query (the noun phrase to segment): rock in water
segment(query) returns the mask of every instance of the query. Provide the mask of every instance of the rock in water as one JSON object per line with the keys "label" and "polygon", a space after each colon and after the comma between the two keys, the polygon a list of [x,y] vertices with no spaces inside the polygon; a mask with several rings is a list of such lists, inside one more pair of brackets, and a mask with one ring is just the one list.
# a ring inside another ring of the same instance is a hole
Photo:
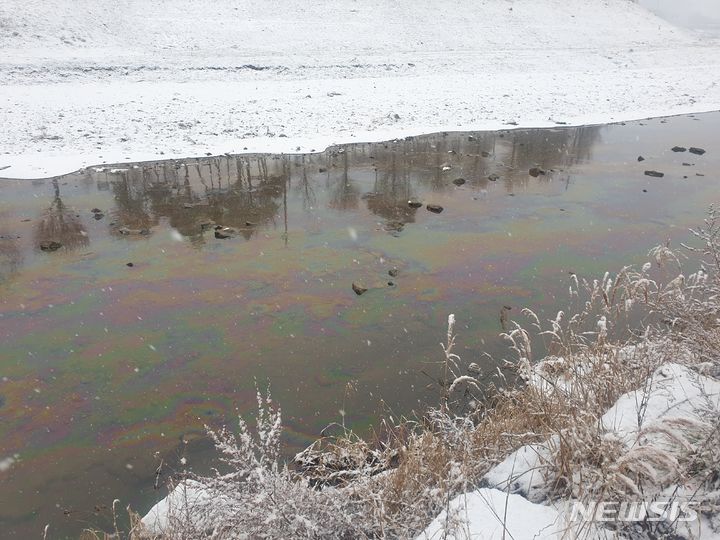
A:
{"label": "rock in water", "polygon": [[357,283],[353,282],[352,285],[352,289],[358,296],[364,294],[368,289]]}
{"label": "rock in water", "polygon": [[674,152],[684,152],[688,150],[684,147],[678,146],[674,146],[671,150]]}
{"label": "rock in water", "polygon": [[454,180],[453,179],[453,184],[457,185],[455,186],[460,186],[466,183],[465,179],[463,178],[458,178]]}
{"label": "rock in water", "polygon": [[637,161],[640,162],[644,161],[645,159],[642,155],[638,156]]}
{"label": "rock in water", "polygon": [[494,182],[496,182],[500,178],[498,174],[493,173],[488,176],[488,180]]}
{"label": "rock in water", "polygon": [[408,202],[408,206],[411,208],[420,208],[423,204],[422,202],[415,200],[409,200]]}
{"label": "rock in water", "polygon": [[537,167],[532,167],[534,168],[529,169],[529,175],[533,177],[537,177],[541,175],[545,175],[546,173],[547,172],[542,169]]}
{"label": "rock in water", "polygon": [[704,149],[696,147],[691,147],[690,149],[689,147],[689,152],[698,155],[702,155],[706,152]]}
{"label": "rock in water", "polygon": [[125,227],[121,227],[123,228],[118,229],[118,233],[122,235],[129,235],[131,236],[136,235],[148,236],[151,232],[147,229],[130,229]]}
{"label": "rock in water", "polygon": [[62,244],[58,242],[54,241],[44,241],[40,243],[40,249],[43,251],[47,251],[51,252],[56,251],[62,247]]}
{"label": "rock in water", "polygon": [[428,204],[427,206],[426,204],[426,209],[431,212],[438,214],[442,212],[444,209],[442,206],[434,204]]}
{"label": "rock in water", "polygon": [[393,277],[397,277],[399,272],[397,268],[393,268],[388,271],[389,276]]}
{"label": "rock in water", "polygon": [[220,230],[215,230],[214,236],[218,239],[225,239],[230,238],[230,234],[225,233]]}
{"label": "rock in water", "polygon": [[647,176],[655,177],[660,178],[664,177],[664,173],[657,171],[651,170],[647,170],[643,173]]}
{"label": "rock in water", "polygon": [[384,223],[383,229],[388,232],[395,232],[400,233],[404,228],[404,223],[400,221],[391,220]]}

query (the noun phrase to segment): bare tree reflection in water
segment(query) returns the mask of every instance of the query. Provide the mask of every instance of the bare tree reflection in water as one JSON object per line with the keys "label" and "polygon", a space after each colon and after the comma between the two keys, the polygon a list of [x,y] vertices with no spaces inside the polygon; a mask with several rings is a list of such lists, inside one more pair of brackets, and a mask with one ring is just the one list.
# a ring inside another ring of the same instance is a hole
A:
{"label": "bare tree reflection in water", "polygon": [[[300,194],[302,202],[302,207],[305,212],[311,212],[317,205],[317,196],[313,184],[309,179],[308,172],[308,167],[313,165],[306,161],[306,155],[299,156],[300,161],[295,164],[300,167],[301,173],[300,180],[296,185],[296,189]],[[326,174],[326,181],[329,182],[330,178],[330,174],[328,166],[318,168],[318,174]]]}
{"label": "bare tree reflection in water", "polygon": [[[111,188],[116,206],[111,212],[112,232],[120,235],[122,230],[151,231],[163,219],[196,246],[203,246],[214,226],[233,227],[243,238],[250,239],[264,226],[282,226],[284,240],[288,240],[289,205],[298,204],[306,214],[317,208],[319,186],[324,186],[328,207],[340,211],[357,211],[363,199],[368,210],[383,219],[383,227],[392,234],[400,232],[405,225],[414,222],[416,211],[406,203],[429,192],[441,193],[469,189],[477,196],[485,194],[492,184],[499,183],[509,194],[533,184],[569,180],[572,165],[591,158],[592,147],[599,139],[601,127],[582,127],[478,133],[446,133],[373,144],[357,144],[331,148],[321,154],[290,156],[253,155],[226,156],[141,164],[114,174],[92,172],[99,189]],[[71,215],[55,203],[55,223],[62,218],[72,224]],[[530,167],[540,167],[550,173],[533,179],[528,173]],[[86,241],[78,229],[76,242]]]}
{"label": "bare tree reflection in water", "polygon": [[[462,189],[486,190],[491,182],[500,181],[508,192],[525,187],[531,182],[568,181],[567,170],[575,164],[590,158],[593,145],[597,143],[601,128],[596,126],[587,127],[544,130],[525,130],[468,134],[439,134],[431,136],[411,137],[404,140],[372,145],[352,145],[344,149],[352,168],[373,167],[378,175],[370,210],[389,219],[404,219],[400,208],[393,208],[392,202],[413,197],[415,193],[426,191],[442,192],[457,189],[455,180],[463,185]],[[534,166],[553,173],[532,179],[527,172]]]}
{"label": "bare tree reflection in water", "polygon": [[109,180],[114,197],[115,207],[112,212],[111,230],[116,234],[121,234],[121,229],[136,230],[144,230],[149,231],[158,221],[149,204],[147,193],[151,191],[153,183],[157,184],[160,180],[156,165],[127,170],[118,176],[123,180]]}
{"label": "bare tree reflection in water", "polygon": [[290,176],[287,158],[273,158],[266,156],[249,156],[245,157],[222,157],[184,162],[169,161],[126,171],[112,184],[116,207],[113,225],[115,231],[128,230],[132,231],[149,230],[158,224],[160,219],[167,219],[170,225],[197,245],[203,245],[205,232],[217,225],[234,228],[244,238],[249,239],[256,233],[258,224],[274,223],[283,202],[287,183]]}
{"label": "bare tree reflection in water", "polygon": [[394,233],[400,232],[406,223],[415,223],[415,214],[417,209],[409,206],[408,202],[412,197],[411,176],[408,168],[412,162],[412,154],[391,152],[389,158],[389,167],[381,172],[376,169],[376,174],[373,192],[366,200],[368,209],[373,213],[386,219],[384,228],[389,232]]}
{"label": "bare tree reflection in water", "polygon": [[54,196],[50,205],[41,216],[34,231],[35,242],[37,247],[52,242],[59,244],[56,249],[63,248],[67,250],[71,250],[89,245],[88,235],[80,217],[73,209],[66,207],[61,198],[59,180],[55,178],[52,182]]}
{"label": "bare tree reflection in water", "polygon": [[[600,126],[585,126],[574,128],[550,129],[539,131],[520,131],[507,133],[503,138],[510,138],[509,144],[505,145],[506,149],[504,155],[508,165],[516,174],[506,175],[504,179],[507,191],[511,191],[515,185],[525,186],[530,182],[529,169],[533,167],[538,167],[542,170],[556,172],[555,179],[568,181],[569,176],[566,169],[578,163],[589,160],[592,154],[592,148],[597,143],[600,136]],[[536,180],[541,182],[551,180],[549,175],[540,175]]]}
{"label": "bare tree reflection in water", "polygon": [[23,261],[22,251],[19,246],[17,236],[6,230],[0,229],[0,284],[3,283],[18,271],[22,265]]}
{"label": "bare tree reflection in water", "polygon": [[291,177],[290,168],[286,160],[283,160],[283,174],[286,179],[283,183],[283,201],[282,205],[283,209],[283,232],[282,236],[286,247],[288,246],[289,239],[288,226],[288,203],[287,196],[289,185],[291,182]]}
{"label": "bare tree reflection in water", "polygon": [[329,194],[329,207],[338,210],[350,210],[358,208],[360,197],[360,190],[356,186],[350,177],[349,172],[350,165],[348,153],[344,151],[340,156],[340,160],[342,167],[342,171],[340,175],[334,177],[330,174],[327,178],[326,184]]}

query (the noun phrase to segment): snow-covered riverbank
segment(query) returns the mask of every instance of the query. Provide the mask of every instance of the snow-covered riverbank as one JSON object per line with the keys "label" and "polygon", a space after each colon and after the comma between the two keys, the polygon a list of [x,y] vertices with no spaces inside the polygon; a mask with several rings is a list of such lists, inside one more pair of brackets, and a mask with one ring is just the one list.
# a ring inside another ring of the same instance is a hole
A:
{"label": "snow-covered riverbank", "polygon": [[[636,486],[629,486],[636,494],[635,507],[625,499],[623,507],[608,490],[605,499],[581,502],[572,498],[554,499],[549,495],[558,478],[548,473],[561,450],[559,439],[555,437],[545,443],[523,446],[490,471],[484,478],[485,487],[456,497],[420,536],[419,540],[447,537],[462,540],[474,538],[501,538],[505,529],[514,539],[613,538],[613,532],[597,526],[615,521],[644,521],[644,517],[676,527],[677,538],[718,539],[718,516],[708,517],[707,506],[701,512],[699,502],[711,496],[702,482],[688,478],[681,484],[672,484],[663,490],[649,490]],[[607,441],[618,441],[624,454],[620,463],[607,469],[605,481],[634,483],[637,471],[649,471],[659,481],[665,467],[674,468],[687,461],[687,456],[700,456],[705,438],[696,436],[699,432],[712,430],[712,422],[720,413],[720,381],[700,374],[682,365],[669,363],[659,367],[640,389],[625,394],[603,415],[600,436]],[[539,364],[535,370],[547,386],[560,382]],[[592,480],[587,477],[585,489],[592,489]],[[655,510],[649,505],[656,502]]]}
{"label": "snow-covered riverbank", "polygon": [[424,0],[405,5],[373,0],[365,2],[245,2],[240,6],[228,1],[196,3],[183,0],[144,2],[6,0],[0,8],[0,103],[0,175],[12,177],[50,176],[94,164],[249,151],[289,152],[319,150],[332,143],[386,139],[431,131],[495,129],[500,127],[596,123],[720,109],[720,43],[674,27],[627,0],[542,0],[500,0],[435,2]]}
{"label": "snow-covered riverbank", "polygon": [[[567,427],[543,442],[523,445],[490,469],[479,482],[480,488],[443,501],[442,488],[429,485],[425,489],[438,494],[441,511],[419,535],[417,540],[495,538],[513,537],[517,540],[578,538],[609,539],[617,537],[619,528],[631,538],[652,538],[654,532],[673,533],[673,538],[710,540],[718,538],[717,492],[711,487],[717,483],[717,420],[720,414],[720,380],[698,372],[717,371],[716,363],[699,364],[688,349],[658,342],[616,349],[615,358],[600,356],[576,364],[553,356],[531,367],[530,384],[548,404],[561,400],[576,401],[581,395],[589,398],[587,410],[577,411]],[[233,438],[229,446],[221,446],[239,470],[221,479],[206,478],[181,482],[143,517],[138,528],[141,537],[173,538],[188,530],[207,531],[208,537],[224,537],[226,526],[232,536],[258,525],[241,517],[230,527],[228,521],[244,512],[240,486],[247,488],[264,511],[253,511],[254,520],[285,505],[288,511],[279,513],[301,532],[299,536],[335,537],[337,523],[326,524],[319,520],[312,502],[299,511],[293,502],[264,502],[263,490],[270,486],[279,493],[290,492],[292,482],[267,464],[239,458],[246,449],[245,430],[238,448]],[[591,403],[600,396],[584,387],[599,367],[608,383],[615,373],[625,378],[628,369],[644,370],[669,351],[680,363],[661,363],[638,387],[620,396],[587,432],[583,432],[582,415],[593,416]],[[318,492],[309,487],[307,498],[328,496],[341,501],[349,492],[360,499],[373,489],[372,473],[356,471],[358,480],[339,490],[326,486]],[[451,445],[472,445],[473,429],[457,419],[449,420]],[[393,484],[392,477],[408,473],[396,468],[376,478],[375,484]],[[464,464],[452,461],[446,465],[466,484],[479,484],[461,476]],[[521,439],[533,433],[503,433],[503,437]],[[361,519],[346,515],[346,519],[362,531]],[[283,537],[271,526],[267,526],[267,538]],[[352,462],[352,449],[341,451],[346,464]],[[308,489],[301,480],[295,489]]]}
{"label": "snow-covered riverbank", "polygon": [[[442,511],[417,538],[421,540],[448,538],[459,540],[503,538],[507,536],[518,540],[575,538],[608,539],[616,537],[613,526],[621,527],[634,538],[652,538],[651,531],[672,531],[677,539],[710,540],[718,538],[717,494],[712,488],[716,455],[717,419],[720,414],[720,380],[697,372],[705,369],[718,370],[713,364],[698,365],[690,352],[670,346],[682,364],[669,362],[659,365],[639,387],[622,395],[601,417],[596,430],[589,440],[573,426],[543,442],[521,446],[485,474],[478,489],[454,497],[442,505]],[[214,532],[209,537],[221,536],[228,516],[243,507],[240,499],[234,499],[227,485],[207,479],[183,481],[141,519],[141,533],[171,538],[189,528]],[[560,358],[551,358],[532,367],[532,384],[551,401],[577,392],[573,385],[584,384],[585,375],[605,362],[601,357],[583,373]],[[641,348],[629,347],[618,352],[620,363],[631,365],[642,357],[662,355],[667,345],[658,343]],[[257,484],[247,481],[256,490],[276,472],[260,472],[262,465],[250,463],[247,475],[261,478]],[[322,538],[333,535],[318,522],[309,528]],[[365,488],[362,480],[346,490],[359,495]],[[306,526],[316,517],[291,517]],[[564,497],[556,496],[564,484],[572,486]],[[268,538],[278,537],[277,531],[268,527]],[[462,431],[468,445],[473,431]],[[528,434],[514,433],[504,435],[520,439]],[[450,463],[448,467],[462,469],[460,463]],[[334,495],[340,499],[344,494],[337,490]],[[607,373],[618,368],[607,365]],[[243,528],[232,529],[231,537]],[[637,524],[636,536],[630,529]],[[566,479],[558,474],[571,474]],[[237,457],[237,449],[229,453]]]}

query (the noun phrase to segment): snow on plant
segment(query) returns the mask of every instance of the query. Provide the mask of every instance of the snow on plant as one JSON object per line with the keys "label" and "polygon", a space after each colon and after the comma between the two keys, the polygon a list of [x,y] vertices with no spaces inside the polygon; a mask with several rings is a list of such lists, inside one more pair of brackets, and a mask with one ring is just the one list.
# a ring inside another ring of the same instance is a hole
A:
{"label": "snow on plant", "polygon": [[455,345],[456,335],[454,331],[455,325],[455,314],[449,314],[448,319],[446,342],[440,344],[444,354],[444,358],[442,362],[443,375],[439,382],[442,389],[440,403],[443,412],[451,411],[458,414],[463,414],[473,410],[481,398],[482,394],[479,377],[481,371],[478,364],[472,363],[463,370],[461,358],[453,352]]}
{"label": "snow on plant", "polygon": [[168,510],[169,515],[164,526],[157,530],[164,538],[201,538],[224,539],[247,538],[351,538],[357,534],[355,521],[360,521],[348,497],[349,493],[330,488],[319,490],[313,489],[307,480],[293,473],[279,460],[280,438],[282,430],[280,407],[274,407],[269,393],[264,396],[257,392],[258,409],[255,432],[240,417],[238,435],[225,428],[217,432],[207,428],[218,452],[223,466],[207,476],[191,475],[175,487],[182,493],[192,490],[192,500],[180,497],[180,503]]}

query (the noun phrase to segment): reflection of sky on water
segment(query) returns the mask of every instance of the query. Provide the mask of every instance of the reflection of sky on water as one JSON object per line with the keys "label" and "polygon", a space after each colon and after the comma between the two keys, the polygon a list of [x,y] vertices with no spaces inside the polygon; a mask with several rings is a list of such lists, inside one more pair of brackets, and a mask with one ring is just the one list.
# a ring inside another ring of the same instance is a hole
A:
{"label": "reflection of sky on water", "polygon": [[[642,261],[648,248],[669,238],[682,239],[717,193],[712,174],[719,170],[713,144],[720,117],[719,113],[618,126],[429,136],[381,144],[352,145],[309,156],[236,156],[90,170],[45,182],[0,181],[0,374],[0,411],[0,458],[19,453],[22,459],[0,478],[0,491],[18,495],[0,509],[0,526],[21,536],[49,521],[70,534],[86,519],[96,522],[108,513],[93,506],[117,497],[143,511],[157,496],[153,489],[156,450],[173,465],[184,451],[196,467],[206,463],[198,442],[206,422],[217,426],[253,408],[254,380],[269,381],[286,414],[288,453],[311,440],[336,417],[348,380],[357,380],[358,392],[348,399],[346,421],[361,430],[375,419],[381,399],[396,415],[437,397],[421,370],[433,374],[448,312],[457,314],[463,360],[481,363],[489,374],[495,366],[480,355],[484,349],[501,358],[508,353],[497,337],[501,306],[533,306],[543,319],[566,307],[567,272],[590,276]],[[407,206],[410,198],[444,206],[440,215]],[[670,152],[676,144],[709,148],[703,157]],[[64,246],[52,254],[38,249],[39,243],[53,238]],[[215,239],[214,225],[232,228],[229,239]],[[642,175],[647,167],[665,171],[663,180]],[[370,290],[358,298],[349,285],[361,282]],[[536,165],[548,172],[533,179],[527,171]],[[393,267],[400,272],[391,280],[387,272]]]}

